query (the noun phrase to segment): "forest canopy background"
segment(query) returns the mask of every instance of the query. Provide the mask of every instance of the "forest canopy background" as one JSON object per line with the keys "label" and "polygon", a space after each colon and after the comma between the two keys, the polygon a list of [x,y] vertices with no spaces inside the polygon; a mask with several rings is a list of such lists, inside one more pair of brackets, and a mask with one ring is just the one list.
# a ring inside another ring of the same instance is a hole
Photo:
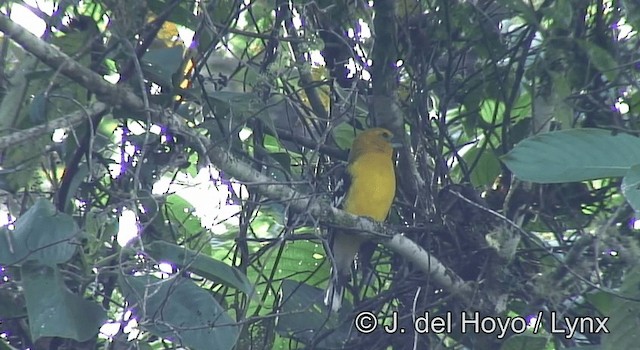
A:
{"label": "forest canopy background", "polygon": [[[263,348],[620,349],[636,347],[639,245],[635,211],[640,210],[639,69],[640,8],[634,1],[570,0],[235,1],[119,0],[0,2],[0,206],[4,225],[0,230],[0,349],[172,348]],[[331,197],[356,132],[374,125],[389,128],[403,144],[395,156],[398,182],[394,205],[385,225],[351,216],[332,206]],[[370,256],[370,283],[364,283],[362,270],[355,276],[342,313],[330,313],[321,302],[330,267],[325,251],[327,228],[347,227],[379,243]],[[461,312],[478,311],[487,317],[524,318],[529,328],[504,335],[466,333],[414,334],[412,324],[421,315],[453,315],[454,329],[459,329]],[[366,335],[354,330],[354,316],[363,310],[375,314],[381,325],[391,325],[395,311],[406,333],[386,334],[381,327]],[[573,321],[608,317],[608,333],[583,329],[566,338]],[[23,26],[17,24],[19,12],[35,16]],[[31,34],[38,22],[44,30]]]}

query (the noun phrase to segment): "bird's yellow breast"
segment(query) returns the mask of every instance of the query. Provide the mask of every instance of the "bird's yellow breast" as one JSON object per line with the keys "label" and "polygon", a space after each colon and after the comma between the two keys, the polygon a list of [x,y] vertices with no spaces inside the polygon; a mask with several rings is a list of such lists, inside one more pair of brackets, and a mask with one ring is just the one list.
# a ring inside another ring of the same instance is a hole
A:
{"label": "bird's yellow breast", "polygon": [[391,158],[387,154],[374,152],[362,154],[349,166],[348,171],[351,177],[351,185],[346,196],[344,206],[344,210],[355,215],[369,217],[377,221],[384,221],[387,216],[395,195],[396,186],[396,182],[393,163]]}

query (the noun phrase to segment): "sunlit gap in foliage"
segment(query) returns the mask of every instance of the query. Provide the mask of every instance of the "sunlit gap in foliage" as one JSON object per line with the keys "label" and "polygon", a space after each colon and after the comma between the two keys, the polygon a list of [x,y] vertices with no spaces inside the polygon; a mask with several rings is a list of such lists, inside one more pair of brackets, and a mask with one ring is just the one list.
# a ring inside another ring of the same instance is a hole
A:
{"label": "sunlit gap in foliage", "polygon": [[156,277],[157,277],[162,279],[167,278],[173,274],[175,270],[175,266],[170,263],[166,262],[162,262],[157,265],[157,269],[160,271],[156,273]]}
{"label": "sunlit gap in foliage", "polygon": [[138,236],[139,232],[138,220],[137,216],[134,211],[133,211],[124,207],[118,219],[118,226],[117,241],[120,246],[124,246],[130,242],[130,241]]}
{"label": "sunlit gap in foliage", "polygon": [[119,321],[110,321],[104,324],[100,329],[100,337],[105,338],[110,340],[117,335],[121,327],[123,328],[123,333],[128,335],[128,341],[134,340],[138,337],[140,332],[138,328],[138,323],[136,319],[132,318],[133,314],[129,309],[123,313],[119,313],[115,315],[115,319],[121,320]]}
{"label": "sunlit gap in foliage", "polygon": [[[10,19],[25,28],[33,34],[39,37],[43,34],[46,28],[46,25],[44,21],[27,8],[18,4],[11,4],[11,12]],[[53,14],[54,6],[54,1],[47,1],[25,0],[24,3],[29,6],[36,8],[49,15]]]}
{"label": "sunlit gap in foliage", "polygon": [[[161,178],[154,184],[152,194],[162,196],[176,195],[190,203],[190,208],[185,208],[185,214],[193,214],[199,219],[202,227],[209,230],[214,234],[223,234],[227,232],[228,225],[234,226],[240,224],[237,214],[240,210],[239,203],[235,203],[230,199],[239,193],[240,199],[245,199],[246,195],[242,185],[222,179],[219,171],[209,166],[199,170],[195,177],[181,171],[174,175]],[[124,131],[121,127],[115,130],[115,143],[122,145],[120,150],[112,155],[114,163],[110,165],[109,169],[112,177],[116,178],[126,170],[122,168],[122,162],[131,157],[136,157],[138,152],[134,146],[127,141],[123,142]],[[122,247],[139,234],[138,219],[134,211],[125,208],[119,217],[120,227],[117,238],[118,242]],[[139,135],[145,132],[144,126],[133,122],[129,127],[129,134],[134,135]],[[159,134],[163,133],[160,127],[154,125],[149,128],[150,133]],[[251,132],[245,132],[245,137],[249,137]],[[130,163],[135,164],[135,158]]]}
{"label": "sunlit gap in foliage", "polygon": [[636,217],[633,217],[630,224],[631,228],[635,230],[640,230],[640,219]]}
{"label": "sunlit gap in foliage", "polygon": [[348,37],[354,39],[359,43],[354,46],[354,50],[359,57],[366,59],[364,68],[360,63],[355,61],[353,58],[349,58],[346,66],[349,71],[346,78],[353,78],[358,75],[365,81],[370,81],[371,77],[370,73],[367,69],[371,67],[372,63],[372,60],[367,58],[365,51],[361,45],[363,43],[371,38],[371,31],[367,23],[361,19],[358,19],[358,25],[354,28],[348,28],[347,33]]}
{"label": "sunlit gap in foliage", "polygon": [[188,210],[199,219],[202,226],[215,234],[223,234],[229,231],[227,227],[239,225],[239,219],[237,215],[241,209],[240,205],[232,200],[234,193],[240,195],[240,199],[246,199],[246,192],[240,184],[223,179],[219,171],[210,165],[199,170],[195,177],[185,173],[181,172],[170,178],[166,177],[159,179],[154,185],[152,191],[153,195],[176,195],[188,202],[191,206]]}
{"label": "sunlit gap in foliage", "polygon": [[629,111],[629,106],[627,103],[623,102],[622,98],[619,98],[617,102],[616,102],[614,106],[617,111],[622,115],[627,114]]}
{"label": "sunlit gap in foliage", "polygon": [[15,229],[15,228],[14,224],[17,218],[9,213],[6,207],[2,207],[0,210],[0,227],[5,227],[6,225],[8,229],[11,230]]}
{"label": "sunlit gap in foliage", "polygon": [[0,285],[9,281],[10,279],[8,275],[6,273],[6,269],[2,266],[0,266]]}
{"label": "sunlit gap in foliage", "polygon": [[6,332],[2,332],[4,333],[0,333],[0,339],[2,339],[6,341],[8,341],[9,337],[9,334]]}
{"label": "sunlit gap in foliage", "polygon": [[[119,127],[114,130],[114,143],[121,145],[120,149],[111,156],[114,163],[110,164],[108,168],[112,177],[116,178],[128,169],[123,169],[122,164],[123,161],[128,162],[129,158],[136,156],[131,162],[132,166],[137,165],[137,151],[135,146],[130,142],[124,139],[125,135],[124,128]],[[145,127],[137,122],[134,122],[127,125],[128,135],[141,135],[146,132]],[[157,125],[151,125],[148,131],[159,136],[162,132],[161,127]]]}
{"label": "sunlit gap in foliage", "polygon": [[[313,66],[317,67],[321,67],[325,66],[324,58],[321,54],[319,50],[310,50],[304,53],[305,57],[311,62]],[[304,29],[302,21],[302,18],[296,8],[292,9],[293,16],[292,21],[293,26],[302,36],[302,32]]]}
{"label": "sunlit gap in foliage", "polygon": [[613,24],[611,29],[617,32],[617,40],[621,41],[628,40],[632,38],[637,35],[637,31],[630,25],[626,23],[626,18],[621,18],[617,23]]}

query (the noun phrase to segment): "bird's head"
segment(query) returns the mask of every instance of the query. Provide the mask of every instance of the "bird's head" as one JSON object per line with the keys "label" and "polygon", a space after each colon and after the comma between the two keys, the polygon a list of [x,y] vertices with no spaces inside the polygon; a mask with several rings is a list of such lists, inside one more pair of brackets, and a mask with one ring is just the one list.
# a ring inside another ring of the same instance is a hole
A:
{"label": "bird's head", "polygon": [[394,144],[392,143],[393,135],[389,130],[382,128],[371,128],[373,129],[368,129],[358,134],[354,140],[351,148],[349,158],[352,159],[362,154],[371,153],[382,153],[391,157],[393,152]]}

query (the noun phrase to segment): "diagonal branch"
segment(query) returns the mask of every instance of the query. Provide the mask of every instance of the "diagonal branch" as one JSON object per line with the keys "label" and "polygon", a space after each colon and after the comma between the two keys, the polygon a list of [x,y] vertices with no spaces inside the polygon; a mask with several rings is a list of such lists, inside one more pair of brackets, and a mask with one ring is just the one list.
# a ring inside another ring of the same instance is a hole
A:
{"label": "diagonal branch", "polygon": [[98,115],[106,113],[109,109],[107,105],[101,102],[96,102],[87,108],[79,110],[63,117],[55,119],[34,127],[14,132],[6,136],[0,137],[0,150],[17,146],[24,143],[31,142],[38,137],[54,131],[61,128],[67,128],[76,127],[86,120]]}
{"label": "diagonal branch", "polygon": [[140,111],[144,109],[144,105],[141,99],[134,94],[127,91],[121,87],[116,87],[88,68],[80,64],[62,52],[56,47],[43,41],[12,21],[7,15],[0,14],[0,31],[4,32],[6,36],[10,38],[47,65],[55,69],[59,69],[61,73],[89,90],[96,95],[96,99],[117,106],[126,106],[129,110]]}

